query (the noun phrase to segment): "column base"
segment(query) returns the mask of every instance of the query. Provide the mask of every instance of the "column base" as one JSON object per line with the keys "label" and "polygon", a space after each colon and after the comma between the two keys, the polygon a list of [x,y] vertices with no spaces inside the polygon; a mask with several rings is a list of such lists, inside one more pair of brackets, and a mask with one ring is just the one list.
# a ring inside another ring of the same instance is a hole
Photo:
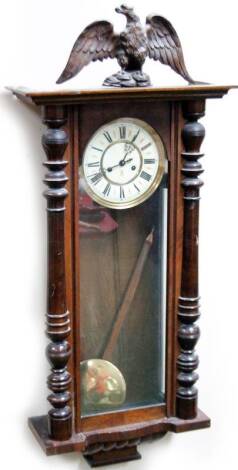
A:
{"label": "column base", "polygon": [[176,414],[178,418],[186,420],[193,419],[195,419],[197,414],[197,397],[193,398],[187,398],[185,399],[181,397],[177,396],[176,399]]}

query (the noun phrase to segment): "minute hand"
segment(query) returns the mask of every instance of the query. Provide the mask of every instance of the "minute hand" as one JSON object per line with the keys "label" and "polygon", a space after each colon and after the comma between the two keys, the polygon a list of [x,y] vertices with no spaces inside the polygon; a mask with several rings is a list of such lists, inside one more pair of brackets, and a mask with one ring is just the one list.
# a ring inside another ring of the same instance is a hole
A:
{"label": "minute hand", "polygon": [[134,146],[132,150],[131,151],[131,146],[130,148],[126,153],[124,157],[121,161],[120,164],[123,162],[125,162],[125,160],[128,154],[133,152],[135,149],[135,148]]}
{"label": "minute hand", "polygon": [[131,151],[127,151],[127,152],[124,157],[119,163],[119,165],[125,162],[125,160],[127,156],[130,152]]}

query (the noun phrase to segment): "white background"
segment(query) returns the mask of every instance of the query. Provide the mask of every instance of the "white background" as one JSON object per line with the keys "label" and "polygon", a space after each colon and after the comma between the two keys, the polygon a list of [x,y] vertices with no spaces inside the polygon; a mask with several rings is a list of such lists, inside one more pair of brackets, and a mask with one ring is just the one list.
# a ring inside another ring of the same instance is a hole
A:
{"label": "white background", "polygon": [[[3,90],[5,85],[22,85],[37,88],[52,88],[65,63],[72,45],[80,31],[89,23],[97,19],[110,19],[119,31],[124,25],[124,19],[113,11],[119,1],[65,0],[2,0],[1,5],[0,50],[0,83],[1,207],[0,255],[1,295],[1,346],[0,429],[1,469],[8,470],[21,467],[27,470],[74,469],[87,469],[86,464],[78,454],[46,458],[26,426],[27,416],[46,413],[46,391],[45,380],[48,370],[44,354],[45,340],[44,335],[46,248],[45,202],[41,196],[43,171],[41,165],[44,156],[40,146],[41,124],[38,116]],[[179,470],[186,468],[215,470],[225,468],[238,469],[237,446],[237,401],[238,389],[237,366],[237,333],[238,251],[237,196],[238,150],[237,146],[238,124],[238,90],[219,100],[210,101],[207,105],[207,117],[203,120],[208,134],[202,148],[207,156],[203,159],[205,185],[202,191],[200,245],[200,284],[202,299],[201,337],[198,348],[200,356],[199,407],[212,418],[212,429],[177,435],[168,434],[163,440],[139,446],[144,460],[116,466],[138,470],[156,468],[170,469],[173,465]],[[153,11],[165,16],[174,24],[181,38],[188,68],[194,78],[220,84],[238,84],[238,69],[237,0],[218,1],[149,0],[133,2],[142,18]],[[119,70],[116,61],[108,61],[91,65],[64,87],[75,88],[100,85],[104,77]],[[154,85],[183,84],[182,80],[171,71],[157,63],[147,61],[145,69],[151,74]]]}

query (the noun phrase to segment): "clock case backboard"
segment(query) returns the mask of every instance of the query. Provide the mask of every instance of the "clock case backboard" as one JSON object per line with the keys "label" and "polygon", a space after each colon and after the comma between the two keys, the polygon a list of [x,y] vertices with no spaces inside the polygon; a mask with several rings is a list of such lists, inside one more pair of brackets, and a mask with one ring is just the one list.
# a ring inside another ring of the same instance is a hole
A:
{"label": "clock case backboard", "polygon": [[[71,91],[42,93],[13,89],[13,93],[23,101],[42,107],[43,119],[48,129],[43,135],[43,146],[48,158],[46,165],[49,171],[45,179],[48,189],[45,194],[48,201],[48,326],[47,333],[51,341],[47,354],[53,370],[47,382],[52,392],[49,400],[53,408],[48,415],[29,419],[29,424],[42,447],[48,455],[74,451],[81,451],[93,466],[139,458],[137,447],[141,440],[149,436],[160,435],[168,431],[180,432],[209,427],[211,420],[197,408],[197,392],[194,384],[197,379],[196,371],[198,360],[194,349],[199,336],[199,330],[196,323],[199,316],[198,270],[198,239],[199,189],[202,184],[199,176],[202,171],[200,146],[204,137],[204,127],[197,121],[204,116],[206,98],[222,98],[232,87],[218,86],[189,86],[178,88],[154,88],[129,90],[105,89],[76,92]],[[80,309],[78,292],[80,283],[80,266],[78,226],[79,203],[78,192],[78,177],[79,163],[88,140],[101,125],[121,117],[142,119],[158,131],[165,145],[168,159],[168,209],[166,351],[166,404],[80,418]],[[56,290],[52,301],[52,281]]]}

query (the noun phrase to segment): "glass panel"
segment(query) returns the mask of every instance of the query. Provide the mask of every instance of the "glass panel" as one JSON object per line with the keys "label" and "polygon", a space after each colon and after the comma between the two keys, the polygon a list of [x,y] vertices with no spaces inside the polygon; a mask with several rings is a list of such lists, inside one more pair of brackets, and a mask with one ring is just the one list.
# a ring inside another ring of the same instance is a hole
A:
{"label": "glass panel", "polygon": [[84,190],[84,181],[81,177],[79,194],[80,210],[79,230],[80,238],[80,263],[81,359],[81,389],[82,417],[99,413],[160,404],[165,401],[165,329],[166,307],[167,197],[167,179],[166,174],[157,191],[144,203],[130,209],[122,210],[108,209],[95,203]]}

